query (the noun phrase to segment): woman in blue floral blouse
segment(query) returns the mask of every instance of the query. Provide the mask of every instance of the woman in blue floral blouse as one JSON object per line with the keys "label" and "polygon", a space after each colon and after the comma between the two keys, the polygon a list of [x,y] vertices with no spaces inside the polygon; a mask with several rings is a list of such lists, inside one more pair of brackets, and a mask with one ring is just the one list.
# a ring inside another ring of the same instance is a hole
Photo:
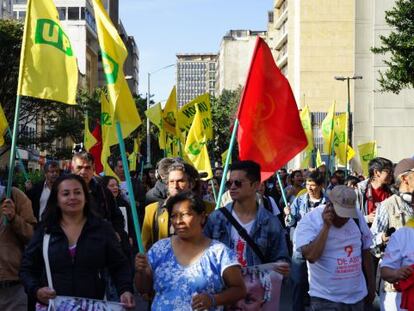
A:
{"label": "woman in blue floral blouse", "polygon": [[169,199],[166,205],[169,211],[171,223],[175,232],[174,236],[159,241],[152,246],[147,255],[138,254],[135,261],[136,271],[135,282],[139,292],[149,294],[154,291],[155,295],[152,305],[152,310],[222,310],[224,305],[228,305],[234,303],[246,295],[246,290],[241,273],[240,267],[233,252],[220,242],[207,238],[203,233],[203,227],[206,221],[205,205],[201,199],[188,192],[184,192]]}

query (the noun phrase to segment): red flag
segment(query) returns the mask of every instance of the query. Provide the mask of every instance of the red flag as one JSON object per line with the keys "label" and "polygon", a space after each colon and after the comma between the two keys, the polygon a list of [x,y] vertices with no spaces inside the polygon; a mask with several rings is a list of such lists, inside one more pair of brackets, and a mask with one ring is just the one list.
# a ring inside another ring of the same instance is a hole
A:
{"label": "red flag", "polygon": [[95,163],[95,170],[97,174],[101,173],[103,170],[103,166],[101,162],[102,144],[102,138],[100,129],[100,125],[98,124],[94,129],[92,133],[92,134],[95,138],[97,141],[97,143],[91,147],[89,152],[91,153],[94,159]]}
{"label": "red flag", "polygon": [[253,160],[261,165],[261,179],[265,180],[307,146],[307,139],[301,123],[297,106],[289,83],[277,67],[270,50],[265,41],[258,36],[249,72],[240,103],[238,113],[239,127],[238,132],[239,156],[240,160]]}

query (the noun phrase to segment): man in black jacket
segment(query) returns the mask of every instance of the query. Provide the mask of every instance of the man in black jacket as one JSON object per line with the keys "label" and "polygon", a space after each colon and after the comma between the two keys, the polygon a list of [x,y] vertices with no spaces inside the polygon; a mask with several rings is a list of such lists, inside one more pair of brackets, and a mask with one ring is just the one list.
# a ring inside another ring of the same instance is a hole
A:
{"label": "man in black jacket", "polygon": [[72,173],[81,176],[85,181],[88,187],[91,198],[91,203],[92,209],[96,214],[109,221],[112,225],[120,240],[123,241],[126,237],[126,233],[124,230],[124,219],[121,211],[117,205],[112,193],[103,185],[99,177],[94,175],[95,168],[94,165],[94,160],[91,154],[86,152],[79,153],[75,153],[72,159]]}
{"label": "man in black jacket", "polygon": [[33,213],[36,218],[38,222],[40,222],[42,213],[44,212],[48,198],[49,198],[50,192],[53,184],[60,175],[59,164],[55,161],[48,161],[44,166],[44,171],[45,179],[40,182],[34,184],[31,189],[27,191],[27,195],[31,201],[32,205]]}

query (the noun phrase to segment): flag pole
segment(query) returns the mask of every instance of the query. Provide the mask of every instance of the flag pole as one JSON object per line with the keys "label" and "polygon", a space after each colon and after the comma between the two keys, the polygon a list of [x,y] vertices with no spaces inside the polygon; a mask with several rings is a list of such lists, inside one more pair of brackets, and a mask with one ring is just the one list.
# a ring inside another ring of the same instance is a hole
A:
{"label": "flag pole", "polygon": [[236,139],[236,135],[239,124],[239,120],[237,119],[236,118],[233,127],[233,129],[227,155],[222,177],[220,185],[219,193],[216,202],[216,209],[220,208],[221,204],[222,194],[223,196],[226,181],[227,177],[228,168],[230,161],[232,152]]}
{"label": "flag pole", "polygon": [[[28,175],[21,158],[20,154],[18,150],[16,150],[16,154],[19,161],[19,164],[22,170],[25,180],[28,181],[29,179]],[[9,137],[12,139],[12,133],[10,129],[10,127],[7,128],[7,129]]]}
{"label": "flag pole", "polygon": [[[10,152],[9,165],[8,180],[6,188],[6,198],[10,198],[11,194],[13,178],[15,164],[16,150],[16,144],[18,128],[19,112],[20,108],[21,96],[17,94],[16,101],[15,114],[13,126],[12,140]],[[8,221],[7,218],[3,215],[3,223],[7,225]]]}
{"label": "flag pole", "polygon": [[133,222],[137,240],[139,252],[144,253],[145,251],[143,245],[140,226],[139,224],[138,217],[132,184],[127,157],[126,156],[126,151],[124,142],[122,134],[122,130],[119,121],[116,121],[116,127],[118,139],[121,155],[122,162],[123,164],[123,168],[127,184],[128,194],[133,218]]}
{"label": "flag pole", "polygon": [[214,185],[213,179],[210,179],[210,183],[212,187],[213,196],[215,201],[217,200],[217,196],[216,191]]}

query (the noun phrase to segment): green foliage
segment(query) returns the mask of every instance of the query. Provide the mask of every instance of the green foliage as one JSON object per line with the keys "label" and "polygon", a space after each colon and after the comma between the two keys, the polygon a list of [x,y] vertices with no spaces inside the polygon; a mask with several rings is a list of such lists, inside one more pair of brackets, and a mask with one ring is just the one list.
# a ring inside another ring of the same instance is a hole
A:
{"label": "green foliage", "polygon": [[385,12],[385,17],[387,24],[391,26],[393,30],[388,36],[380,36],[381,46],[372,48],[372,52],[376,54],[386,54],[391,56],[385,63],[389,68],[383,72],[380,72],[380,76],[379,80],[381,87],[381,91],[390,91],[397,94],[404,88],[414,88],[414,2],[411,0],[397,0],[394,7],[389,11]]}
{"label": "green foliage", "polygon": [[210,152],[213,152],[213,154],[215,161],[221,161],[221,154],[228,149],[231,135],[232,126],[236,117],[237,108],[239,103],[242,90],[240,86],[238,89],[233,91],[223,90],[222,94],[217,98],[212,97],[211,100],[212,117],[214,136],[214,140],[210,142],[208,147]]}

